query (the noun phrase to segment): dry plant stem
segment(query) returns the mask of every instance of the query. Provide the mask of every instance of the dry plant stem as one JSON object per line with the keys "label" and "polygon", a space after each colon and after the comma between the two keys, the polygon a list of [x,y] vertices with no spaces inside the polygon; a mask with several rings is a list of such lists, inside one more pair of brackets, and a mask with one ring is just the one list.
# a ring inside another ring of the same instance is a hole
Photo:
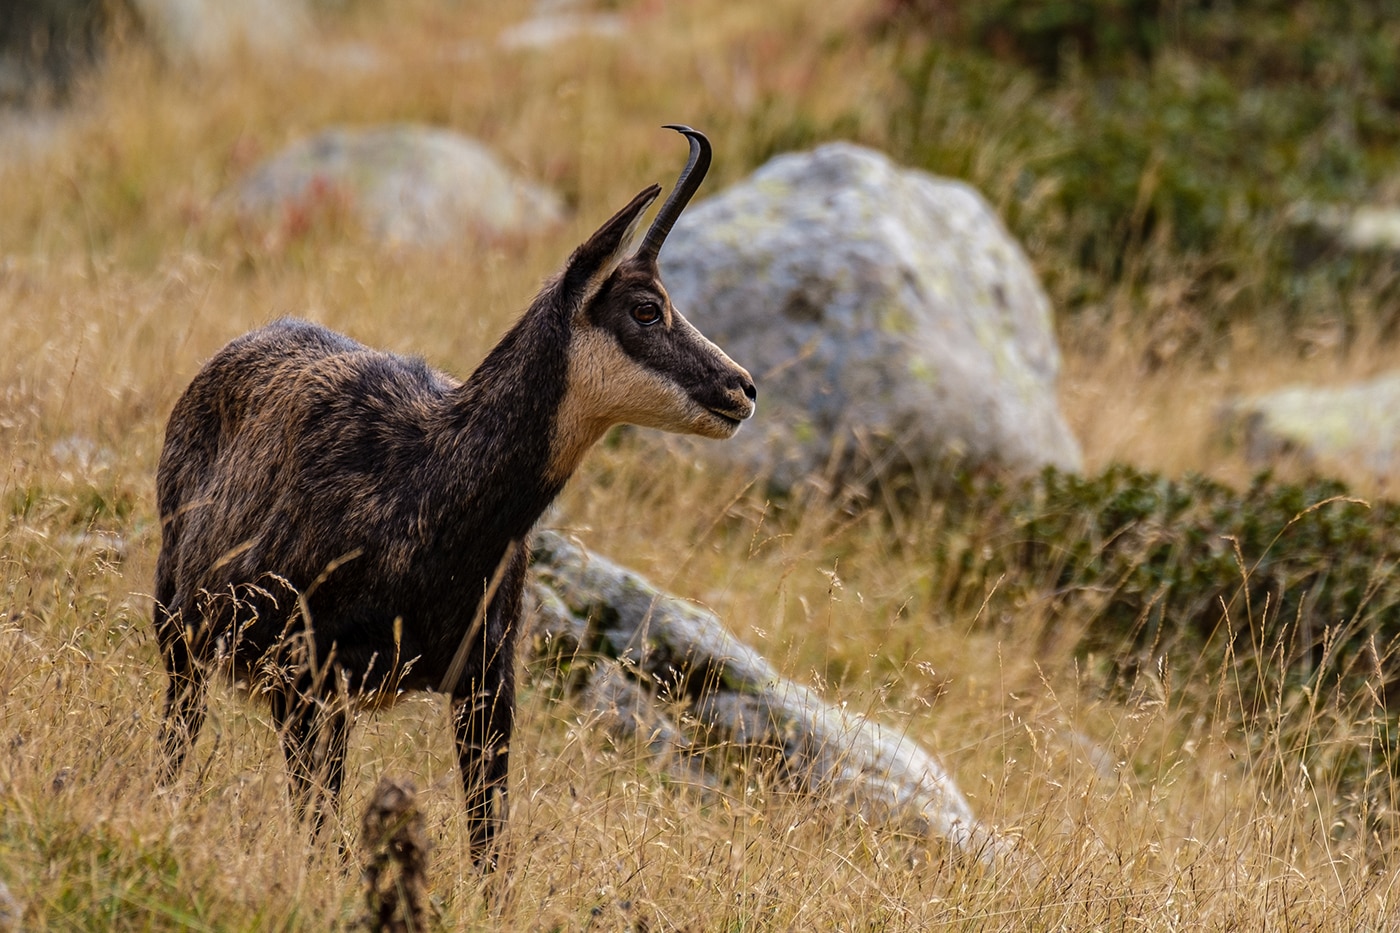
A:
{"label": "dry plant stem", "polygon": [[368,857],[363,873],[367,911],[362,926],[375,933],[402,933],[426,929],[427,880],[427,846],[423,817],[417,806],[415,789],[411,783],[395,781],[386,777],[380,779],[363,816],[362,838]]}
{"label": "dry plant stem", "polygon": [[[534,538],[535,574],[532,590],[536,605],[533,651],[562,661],[597,654],[605,660],[586,669],[582,694],[600,702],[598,711],[611,731],[631,731],[646,741],[654,753],[693,763],[692,745],[660,707],[664,698],[683,698],[711,741],[728,742],[740,748],[780,750],[785,770],[806,794],[845,801],[865,820],[897,830],[941,837],[962,853],[991,865],[1014,857],[1012,843],[979,823],[954,781],[934,757],[913,740],[823,701],[815,692],[780,676],[767,660],[729,633],[714,613],[657,589],[641,576],[578,547],[555,532],[542,531]],[[632,689],[620,689],[619,676],[631,680]]]}

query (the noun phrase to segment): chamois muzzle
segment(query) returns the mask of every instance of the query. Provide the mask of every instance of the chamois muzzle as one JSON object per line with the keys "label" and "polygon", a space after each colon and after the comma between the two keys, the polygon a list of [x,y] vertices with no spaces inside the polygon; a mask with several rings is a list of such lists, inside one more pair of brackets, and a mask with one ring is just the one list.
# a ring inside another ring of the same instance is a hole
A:
{"label": "chamois muzzle", "polygon": [[735,385],[724,392],[723,403],[710,408],[710,412],[731,423],[736,431],[741,422],[751,417],[756,410],[756,389],[747,371],[735,364],[736,374]]}
{"label": "chamois muzzle", "polygon": [[724,439],[734,435],[744,421],[752,417],[756,410],[756,387],[748,371],[736,363],[717,347],[705,340],[714,354],[720,371],[712,374],[703,390],[692,395],[704,409],[709,422],[695,432],[716,439]]}

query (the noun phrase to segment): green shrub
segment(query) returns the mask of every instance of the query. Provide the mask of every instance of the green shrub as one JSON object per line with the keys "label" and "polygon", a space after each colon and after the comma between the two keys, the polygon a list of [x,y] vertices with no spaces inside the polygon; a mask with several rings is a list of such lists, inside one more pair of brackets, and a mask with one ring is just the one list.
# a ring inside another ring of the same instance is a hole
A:
{"label": "green shrub", "polygon": [[1339,482],[1276,483],[1263,474],[1243,493],[1199,476],[1173,480],[1118,464],[1090,478],[1049,470],[1033,481],[1009,487],[983,482],[968,484],[964,516],[969,525],[984,522],[974,538],[952,534],[939,562],[956,568],[959,588],[967,599],[980,599],[1000,577],[1019,582],[1000,597],[1014,601],[1029,589],[1053,592],[1058,616],[1087,621],[1080,647],[1122,660],[1167,653],[1199,660],[1210,671],[1231,651],[1238,658],[1264,652],[1286,686],[1317,684],[1352,692],[1375,688],[1383,700],[1400,685],[1396,652],[1400,623],[1400,504],[1386,502],[1368,504],[1352,497]]}
{"label": "green shrub", "polygon": [[1302,772],[1345,804],[1333,836],[1393,832],[1389,792],[1400,760],[1400,573],[1400,503],[1361,503],[1337,482],[1276,483],[1261,475],[1243,493],[1200,477],[1173,480],[1117,464],[1097,476],[1081,477],[1052,470],[1021,484],[967,479],[956,509],[946,514],[932,562],[945,573],[947,599],[962,612],[975,611],[985,625],[1005,626],[1012,644],[1039,637],[1041,654],[1055,658],[1068,641],[1081,675],[1109,694],[1122,690],[1156,697],[1231,738],[1242,762],[1281,789]]}
{"label": "green shrub", "polygon": [[1379,100],[1395,107],[1400,99],[1400,1],[1374,0],[1340,3],[1329,0],[1073,0],[895,0],[888,3],[881,23],[890,30],[921,33],[1028,67],[1049,80],[1062,79],[1077,66],[1098,74],[1123,73],[1172,51],[1224,65],[1245,84],[1291,84],[1295,82],[1321,82],[1377,91]]}

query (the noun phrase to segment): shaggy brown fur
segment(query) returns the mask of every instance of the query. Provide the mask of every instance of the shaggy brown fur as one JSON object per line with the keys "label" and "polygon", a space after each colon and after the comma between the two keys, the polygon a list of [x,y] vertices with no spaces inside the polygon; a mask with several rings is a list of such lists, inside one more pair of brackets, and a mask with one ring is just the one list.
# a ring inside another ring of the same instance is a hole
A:
{"label": "shaggy brown fur", "polygon": [[461,382],[416,360],[376,351],[316,325],[284,319],[235,340],[206,364],[171,412],[157,479],[163,538],[156,571],[155,625],[170,678],[162,739],[170,775],[178,769],[202,726],[206,669],[223,660],[269,698],[287,758],[298,811],[333,806],[342,783],[350,703],[378,703],[404,689],[443,690],[451,697],[475,858],[484,859],[504,811],[508,749],[513,724],[514,652],[527,559],[523,541],[593,443],[613,424],[626,422],[717,437],[729,437],[754,410],[751,377],[677,314],[658,279],[655,230],[670,225],[694,190],[709,155],[703,136],[683,128],[692,141],[692,159],[638,254],[625,258],[634,230],[660,188],[647,188],[580,246],[468,380]]}

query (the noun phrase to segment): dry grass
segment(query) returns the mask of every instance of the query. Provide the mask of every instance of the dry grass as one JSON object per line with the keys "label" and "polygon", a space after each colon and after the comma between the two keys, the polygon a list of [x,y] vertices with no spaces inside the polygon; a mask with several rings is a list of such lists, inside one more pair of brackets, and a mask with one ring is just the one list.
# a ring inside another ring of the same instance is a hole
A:
{"label": "dry grass", "polygon": [[[850,37],[861,4],[635,4],[627,41],[582,43],[544,54],[494,51],[488,41],[509,19],[491,5],[358,5],[326,24],[326,43],[373,41],[385,59],[377,72],[327,72],[313,56],[275,66],[244,61],[205,75],[169,74],[134,49],[116,60],[66,138],[45,160],[0,163],[0,588],[0,878],[24,904],[33,929],[321,929],[353,922],[362,904],[355,874],[303,836],[285,799],[282,763],[263,709],[221,690],[190,768],[174,789],[155,790],[155,732],[164,682],[147,616],[156,546],[153,477],[165,414],[200,362],[230,337],[281,313],[297,313],[464,373],[583,233],[648,181],[672,178],[678,153],[656,125],[681,118],[708,129],[718,144],[715,189],[752,169],[769,116],[871,113],[853,135],[879,142],[882,62]],[[1371,833],[1386,818],[1311,780],[1295,751],[1369,729],[1363,718],[1272,710],[1252,733],[1200,711],[1237,709],[1240,679],[1231,668],[1149,676],[1129,695],[1104,695],[1052,636],[1077,624],[1030,602],[1016,618],[974,621],[979,607],[947,608],[939,569],[924,560],[939,526],[916,515],[845,514],[818,500],[774,505],[744,481],[679,457],[644,464],[629,439],[595,452],[550,519],[666,586],[708,603],[791,675],[903,729],[941,754],[984,819],[1023,840],[1040,869],[988,873],[925,841],[893,838],[830,806],[794,797],[758,773],[739,773],[718,793],[676,785],[635,749],[608,745],[579,710],[541,684],[525,692],[515,761],[510,867],[489,901],[466,859],[457,783],[442,705],[426,697],[362,719],[354,732],[344,832],[349,833],[380,774],[413,776],[433,840],[431,886],[446,927],[600,929],[1381,929],[1395,910],[1395,839]],[[578,211],[565,230],[530,242],[484,242],[448,256],[385,255],[335,223],[300,237],[239,231],[211,207],[218,192],[256,157],[330,121],[426,120],[484,137],[527,173],[562,189]],[[1218,398],[1306,375],[1259,336],[1242,335],[1212,363],[1141,364],[1149,334],[1067,327],[1066,405],[1093,467],[1118,458],[1173,472],[1195,469],[1234,479],[1245,469],[1204,439]],[[1317,380],[1394,362],[1394,347],[1357,358],[1317,355]],[[1393,798],[1387,762],[1373,776],[1375,799]]]}

